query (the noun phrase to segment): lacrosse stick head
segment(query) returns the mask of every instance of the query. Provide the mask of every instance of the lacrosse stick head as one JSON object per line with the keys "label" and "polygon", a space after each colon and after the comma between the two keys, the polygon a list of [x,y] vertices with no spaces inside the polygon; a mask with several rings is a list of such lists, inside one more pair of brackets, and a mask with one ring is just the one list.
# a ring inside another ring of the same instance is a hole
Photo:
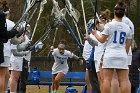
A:
{"label": "lacrosse stick head", "polygon": [[88,34],[90,34],[92,30],[95,26],[94,23],[94,19],[93,18],[89,20],[87,24],[87,28]]}
{"label": "lacrosse stick head", "polygon": [[91,18],[87,24],[87,28],[88,34],[90,34],[93,28],[94,30],[98,25],[98,30],[101,31],[104,29],[104,24],[100,23],[98,19],[96,19],[92,18],[92,20]]}
{"label": "lacrosse stick head", "polygon": [[43,3],[43,5],[47,3],[47,0],[42,0],[41,3],[42,5]]}
{"label": "lacrosse stick head", "polygon": [[16,29],[18,31],[25,30],[27,22],[26,24],[26,21],[21,21],[21,22],[16,24],[13,29]]}
{"label": "lacrosse stick head", "polygon": [[60,25],[58,26],[63,25],[63,20],[62,22],[63,18],[65,18],[66,13],[66,9],[64,8],[60,10],[60,14],[58,14],[58,16],[54,18],[54,24],[53,25],[55,26]]}
{"label": "lacrosse stick head", "polygon": [[79,21],[80,16],[80,12],[76,9],[73,8],[74,12],[73,11],[73,15],[77,22]]}
{"label": "lacrosse stick head", "polygon": [[69,11],[67,12],[74,17],[77,22],[78,22],[78,21],[80,17],[80,12],[76,9],[72,7],[72,5],[69,0],[65,0],[66,7],[67,7]]}

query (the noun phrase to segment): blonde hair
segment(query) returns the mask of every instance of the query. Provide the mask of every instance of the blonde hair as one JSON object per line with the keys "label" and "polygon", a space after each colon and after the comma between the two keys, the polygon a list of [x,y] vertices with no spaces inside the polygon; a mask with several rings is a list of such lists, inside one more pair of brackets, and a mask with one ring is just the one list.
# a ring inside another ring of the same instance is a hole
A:
{"label": "blonde hair", "polygon": [[103,15],[106,15],[106,19],[109,19],[110,17],[111,11],[108,9],[106,9],[103,13]]}

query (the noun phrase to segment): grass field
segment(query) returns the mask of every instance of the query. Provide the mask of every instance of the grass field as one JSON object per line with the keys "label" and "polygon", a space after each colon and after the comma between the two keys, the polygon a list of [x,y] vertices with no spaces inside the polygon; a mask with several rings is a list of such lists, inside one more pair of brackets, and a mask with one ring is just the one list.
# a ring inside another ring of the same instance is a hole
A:
{"label": "grass field", "polygon": [[[40,85],[40,90],[39,87],[36,85],[28,85],[27,88],[26,93],[48,93],[48,86],[42,85]],[[60,86],[58,92],[59,93],[65,93],[66,87],[68,86]],[[83,88],[83,86],[72,86],[75,87],[77,89],[78,93],[82,93],[81,92]]]}

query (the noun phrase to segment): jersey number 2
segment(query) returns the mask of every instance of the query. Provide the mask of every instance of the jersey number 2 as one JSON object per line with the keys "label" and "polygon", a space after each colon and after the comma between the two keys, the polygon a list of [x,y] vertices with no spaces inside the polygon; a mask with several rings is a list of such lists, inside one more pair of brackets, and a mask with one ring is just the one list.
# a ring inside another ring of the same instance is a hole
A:
{"label": "jersey number 2", "polygon": [[[120,32],[119,41],[120,44],[123,44],[125,39],[126,33],[124,32]],[[119,32],[115,31],[114,34],[114,39],[113,43],[118,43],[117,40],[117,33]]]}

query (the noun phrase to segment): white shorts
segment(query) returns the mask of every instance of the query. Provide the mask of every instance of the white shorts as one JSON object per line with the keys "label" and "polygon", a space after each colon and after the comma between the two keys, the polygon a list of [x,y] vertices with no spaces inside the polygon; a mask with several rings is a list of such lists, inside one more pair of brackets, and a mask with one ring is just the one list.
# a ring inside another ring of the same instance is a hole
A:
{"label": "white shorts", "polygon": [[63,69],[61,70],[57,70],[59,71],[52,70],[52,74],[56,74],[60,72],[64,73],[66,75],[68,71],[68,69]]}
{"label": "white shorts", "polygon": [[128,69],[128,65],[127,58],[118,58],[114,57],[116,58],[110,57],[112,58],[109,57],[107,58],[103,58],[103,64],[102,68],[110,68],[123,69]]}
{"label": "white shorts", "polygon": [[131,65],[132,61],[132,55],[128,55],[127,57],[128,57],[127,61],[128,59],[128,65]]}
{"label": "white shorts", "polygon": [[95,61],[95,65],[96,73],[100,71],[100,61],[95,60],[94,63]]}
{"label": "white shorts", "polygon": [[20,71],[22,71],[23,62],[23,58],[22,57],[17,59],[16,57],[11,63],[11,67],[10,65],[9,70]]}
{"label": "white shorts", "polygon": [[4,56],[4,62],[0,64],[0,67],[9,67],[10,65],[10,57],[6,56]]}

